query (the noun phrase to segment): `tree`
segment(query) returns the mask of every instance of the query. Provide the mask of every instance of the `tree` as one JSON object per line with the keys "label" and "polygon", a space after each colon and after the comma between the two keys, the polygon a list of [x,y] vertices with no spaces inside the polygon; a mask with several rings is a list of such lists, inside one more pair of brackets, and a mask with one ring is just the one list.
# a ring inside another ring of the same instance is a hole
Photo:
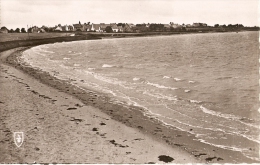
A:
{"label": "tree", "polygon": [[26,33],[26,32],[25,28],[22,28],[21,31],[21,33]]}
{"label": "tree", "polygon": [[244,24],[238,24],[238,28],[239,26],[240,28],[245,26],[242,25]]}
{"label": "tree", "polygon": [[20,29],[18,28],[16,28],[15,32],[18,33],[20,33]]}
{"label": "tree", "polygon": [[125,27],[125,23],[118,23],[117,26],[120,26]]}
{"label": "tree", "polygon": [[215,24],[214,27],[219,27],[219,24]]}
{"label": "tree", "polygon": [[49,32],[49,28],[47,27],[45,27],[43,28],[45,32]]}
{"label": "tree", "polygon": [[163,31],[164,29],[164,25],[162,24],[150,24],[149,29],[151,31]]}
{"label": "tree", "polygon": [[113,32],[112,28],[110,27],[112,26],[107,26],[105,29],[106,32],[109,33]]}
{"label": "tree", "polygon": [[12,33],[15,31],[12,29],[11,29],[7,32]]}
{"label": "tree", "polygon": [[2,29],[0,30],[8,29],[4,26],[0,28]]}

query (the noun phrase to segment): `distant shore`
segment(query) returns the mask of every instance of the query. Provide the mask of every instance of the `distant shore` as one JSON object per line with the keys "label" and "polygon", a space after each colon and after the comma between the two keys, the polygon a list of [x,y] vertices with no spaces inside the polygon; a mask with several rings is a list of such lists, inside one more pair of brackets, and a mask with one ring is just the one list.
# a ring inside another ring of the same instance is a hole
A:
{"label": "distant shore", "polygon": [[[212,33],[230,33],[245,32],[248,30],[243,30],[239,31],[192,31],[160,32],[152,32],[130,33],[110,33],[88,32],[79,32],[75,31],[71,32],[62,32],[40,33],[0,33],[0,51],[4,51],[3,47],[12,41],[10,44],[18,46],[34,46],[37,44],[43,44],[43,38],[45,43],[62,42],[66,42],[71,41],[95,39],[110,38],[136,37],[155,36],[164,36],[186,34],[191,34]],[[29,44],[32,40],[34,42],[30,44]],[[248,31],[252,31],[254,30],[250,30]],[[8,49],[10,48],[12,47],[8,47]]]}
{"label": "distant shore", "polygon": [[[116,121],[118,121],[129,127],[133,128],[156,140],[173,148],[180,148],[191,155],[199,161],[213,163],[241,163],[242,161],[246,161],[246,163],[253,163],[253,161],[244,157],[238,152],[229,151],[218,148],[192,140],[196,138],[192,134],[178,130],[178,129],[164,126],[154,118],[142,115],[143,109],[133,106],[125,107],[121,105],[116,105],[109,102],[109,98],[102,94],[96,91],[92,91],[84,92],[80,89],[73,86],[69,83],[65,81],[56,79],[48,73],[26,66],[20,64],[17,58],[20,57],[22,52],[28,47],[44,44],[58,42],[65,42],[90,39],[101,39],[103,35],[88,35],[78,34],[80,35],[66,37],[54,38],[17,41],[10,41],[0,44],[0,52],[19,47],[25,47],[14,51],[5,58],[3,62],[28,74],[38,80],[42,83],[59,90],[76,98],[86,105],[88,105],[97,108],[109,116]],[[113,36],[111,34],[103,36],[108,38],[110,37],[119,38],[125,36]],[[139,34],[143,36],[150,36],[147,34]],[[151,35],[160,35],[154,33]],[[125,35],[126,38],[129,35]]]}

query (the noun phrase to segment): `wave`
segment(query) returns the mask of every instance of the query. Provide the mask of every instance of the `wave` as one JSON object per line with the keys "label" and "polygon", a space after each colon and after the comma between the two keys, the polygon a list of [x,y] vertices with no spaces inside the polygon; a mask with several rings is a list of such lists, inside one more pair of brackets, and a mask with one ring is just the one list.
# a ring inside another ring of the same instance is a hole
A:
{"label": "wave", "polygon": [[199,141],[206,144],[220,148],[229,150],[233,151],[244,152],[242,151],[247,151],[250,149],[243,148],[233,147],[222,145],[215,144],[205,141],[207,140],[199,139],[195,139],[193,140]]}
{"label": "wave", "polygon": [[133,78],[133,81],[137,81],[141,79],[139,78],[135,78],[137,77]]}
{"label": "wave", "polygon": [[189,102],[194,103],[201,103],[202,101],[193,100],[189,100]]}
{"label": "wave", "polygon": [[169,87],[168,87],[158,84],[147,82],[147,84],[158,88],[164,89],[168,89],[175,90],[179,88]]}
{"label": "wave", "polygon": [[201,105],[200,108],[203,112],[208,114],[216,116],[230,120],[238,121],[239,122],[248,126],[253,127],[259,129],[260,129],[258,125],[255,125],[244,122],[246,121],[250,121],[250,122],[254,121],[252,119],[248,119],[244,117],[239,117],[234,115],[228,114],[224,114],[220,112],[215,112],[217,111],[210,110],[206,108]]}
{"label": "wave", "polygon": [[168,79],[172,77],[167,76],[163,76],[163,79]]}
{"label": "wave", "polygon": [[180,81],[182,80],[178,78],[174,78],[175,81]]}
{"label": "wave", "polygon": [[144,94],[160,99],[166,99],[170,101],[176,101],[179,99],[175,96],[173,97],[169,96],[166,96],[158,93],[154,93],[154,94],[147,92],[149,91],[144,91],[143,94]]}
{"label": "wave", "polygon": [[108,68],[115,67],[113,65],[103,64],[102,67],[104,68]]}
{"label": "wave", "polygon": [[210,110],[206,108],[201,105],[200,108],[203,112],[208,114],[224,118],[231,120],[239,120],[240,118],[236,116],[229,114],[222,114],[221,112],[217,112],[212,110]]}

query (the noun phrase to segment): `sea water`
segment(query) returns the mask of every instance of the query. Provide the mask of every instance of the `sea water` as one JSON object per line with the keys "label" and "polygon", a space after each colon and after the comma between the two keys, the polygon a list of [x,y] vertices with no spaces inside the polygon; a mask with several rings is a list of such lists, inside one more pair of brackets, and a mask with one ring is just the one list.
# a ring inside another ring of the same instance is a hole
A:
{"label": "sea water", "polygon": [[74,80],[70,82],[83,89],[91,89],[100,91],[111,97],[114,102],[126,105],[141,106],[144,110],[143,114],[155,117],[167,126],[171,126],[195,135],[197,141],[229,150],[237,151],[254,160],[259,160],[258,150],[260,141],[259,137],[258,86],[259,65],[258,48],[258,32],[240,32],[238,33],[224,33],[192,34],[165,36],[93,40],[50,44],[34,47],[24,52],[21,59],[30,65],[41,69],[50,73],[58,78],[66,80]]}

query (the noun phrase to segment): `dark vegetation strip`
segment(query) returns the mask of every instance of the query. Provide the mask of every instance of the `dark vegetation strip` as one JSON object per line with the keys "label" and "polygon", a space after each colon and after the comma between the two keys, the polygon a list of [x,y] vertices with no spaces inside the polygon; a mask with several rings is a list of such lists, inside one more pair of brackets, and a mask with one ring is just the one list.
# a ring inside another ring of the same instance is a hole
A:
{"label": "dark vegetation strip", "polygon": [[53,43],[58,42],[66,42],[82,40],[87,40],[102,39],[95,35],[89,34],[88,35],[84,35],[72,36],[64,37],[46,38],[38,39],[22,40],[8,41],[4,42],[0,42],[0,52],[11,49],[19,47],[37,46],[37,45]]}

